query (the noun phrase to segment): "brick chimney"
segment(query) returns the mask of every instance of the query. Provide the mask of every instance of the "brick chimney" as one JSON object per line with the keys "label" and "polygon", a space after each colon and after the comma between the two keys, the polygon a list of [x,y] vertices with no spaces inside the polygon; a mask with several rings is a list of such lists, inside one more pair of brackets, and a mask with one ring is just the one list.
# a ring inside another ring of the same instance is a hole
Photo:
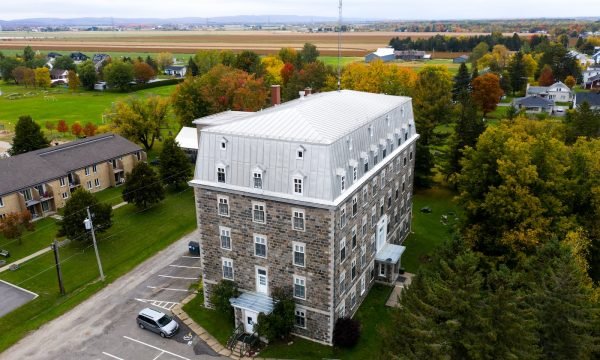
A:
{"label": "brick chimney", "polygon": [[308,87],[306,88],[305,89],[305,96],[308,96],[312,94],[312,88]]}
{"label": "brick chimney", "polygon": [[272,85],[271,88],[271,100],[272,106],[280,105],[281,103],[281,89],[280,85]]}

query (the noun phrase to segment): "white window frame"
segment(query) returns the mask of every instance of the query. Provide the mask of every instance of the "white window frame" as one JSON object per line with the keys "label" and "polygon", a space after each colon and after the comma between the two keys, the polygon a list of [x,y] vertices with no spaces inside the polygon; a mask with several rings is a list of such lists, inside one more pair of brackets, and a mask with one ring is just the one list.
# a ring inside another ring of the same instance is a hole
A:
{"label": "white window frame", "polygon": [[[306,267],[306,245],[305,243],[297,242],[293,242],[292,261],[294,266],[302,267]],[[302,264],[297,263],[296,260],[296,253],[302,254],[302,260],[303,260]]]}
{"label": "white window frame", "polygon": [[362,194],[363,200],[362,198],[363,203],[362,205],[363,207],[367,205],[368,203],[368,196],[369,188],[368,190],[369,185],[367,184],[365,184],[364,188],[363,186]]}
{"label": "white window frame", "polygon": [[381,170],[380,179],[380,186],[382,190],[386,185],[386,170],[384,169]]}
{"label": "white window frame", "polygon": [[[292,190],[295,195],[300,195],[301,197],[304,193],[304,181],[303,177],[299,176],[293,176],[292,186]],[[298,187],[300,191],[297,191]]]}
{"label": "white window frame", "polygon": [[99,187],[101,186],[100,181],[97,177],[95,180],[94,178],[94,183],[95,187]]}
{"label": "white window frame", "polygon": [[356,288],[356,284],[352,289],[350,293],[350,300],[351,310],[355,308],[354,307],[357,305]]}
{"label": "white window frame", "polygon": [[58,179],[60,180],[59,181],[60,187],[65,187],[66,185],[66,181],[65,179],[67,178],[62,177]]}
{"label": "white window frame", "polygon": [[4,198],[0,197],[0,208],[4,207],[4,204],[3,199]]}
{"label": "white window frame", "polygon": [[[295,323],[294,321],[295,327],[306,329],[306,310],[302,309],[295,309]],[[297,319],[299,318],[303,319],[303,325],[299,325]]]}
{"label": "white window frame", "polygon": [[371,227],[375,227],[377,224],[377,208],[374,204],[371,210]]}
{"label": "white window frame", "polygon": [[354,195],[352,199],[352,203],[351,207],[352,209],[352,213],[351,217],[353,218],[357,215],[358,211],[358,195]]}
{"label": "white window frame", "polygon": [[62,199],[68,199],[69,197],[69,193],[67,192],[63,192],[61,196],[62,196]]}
{"label": "white window frame", "polygon": [[92,167],[92,171],[93,173],[97,173],[97,164],[94,164]]}
{"label": "white window frame", "polygon": [[378,185],[377,176],[374,176],[372,180],[372,194],[374,198],[377,192]]}
{"label": "white window frame", "polygon": [[[263,202],[254,202],[253,200],[252,205],[252,219],[254,223],[256,223],[265,224],[266,222],[267,215],[266,214],[266,204]],[[261,212],[262,212],[262,220],[256,216]]]}
{"label": "white window frame", "polygon": [[[268,256],[268,243],[267,236],[259,234],[255,234],[253,235],[254,243],[254,257],[265,258],[265,260]],[[264,256],[257,253],[257,245],[264,245]]]}
{"label": "white window frame", "polygon": [[347,257],[346,248],[346,239],[345,237],[340,240],[340,250],[339,248],[340,256],[340,264],[343,264]]}
{"label": "white window frame", "polygon": [[363,296],[366,290],[366,283],[364,273],[361,277],[360,282],[360,295]]}
{"label": "white window frame", "polygon": [[[293,291],[293,297],[297,299],[306,300],[307,298],[307,288],[306,277],[301,276],[293,275],[293,286],[294,284]],[[296,286],[300,286],[304,288],[304,296],[302,297],[296,295]]]}
{"label": "white window frame", "polygon": [[353,182],[356,182],[358,179],[358,170],[357,166],[353,166],[352,169],[353,178]]}
{"label": "white window frame", "polygon": [[[216,169],[217,178],[217,182],[220,183],[227,183],[227,174],[226,167],[221,165],[218,165]],[[223,176],[223,181],[220,180],[220,175],[222,174]]]}
{"label": "white window frame", "polygon": [[92,182],[93,181],[89,180],[86,182],[88,190],[92,190],[93,188]]}
{"label": "white window frame", "polygon": [[[227,227],[221,226],[219,226],[219,238],[220,248],[224,250],[230,251],[232,250],[232,246],[231,229]],[[222,246],[224,245],[223,239],[224,237],[228,237],[229,247],[226,247]]]}
{"label": "white window frame", "polygon": [[361,247],[360,255],[361,261],[361,269],[365,267],[366,265],[366,246],[364,243]]}
{"label": "white window frame", "polygon": [[346,187],[346,177],[345,175],[341,175],[340,178],[340,190],[341,192],[345,191]]}
{"label": "white window frame", "polygon": [[[226,280],[229,280],[234,281],[235,277],[235,273],[233,261],[232,259],[223,257],[221,258],[222,262],[222,278]],[[230,266],[231,270],[231,278],[225,276],[225,268]]]}
{"label": "white window frame", "polygon": [[345,300],[346,299],[342,300],[340,305],[338,309],[338,317],[340,318],[344,318],[346,314],[345,307]]}
{"label": "white window frame", "polygon": [[339,225],[340,229],[342,229],[346,226],[347,222],[346,208],[346,204],[344,204],[340,206],[340,214]]}
{"label": "white window frame", "polygon": [[364,215],[362,219],[361,230],[362,237],[365,237],[368,232],[368,219],[367,215]]}
{"label": "white window frame", "polygon": [[226,138],[222,138],[220,142],[220,148],[221,150],[225,150],[227,149],[227,145],[228,141]]}
{"label": "white window frame", "polygon": [[[217,198],[218,215],[221,216],[225,217],[229,217],[230,215],[230,207],[229,198],[228,196],[218,195]],[[222,204],[226,206],[227,212],[226,214],[221,212],[221,206]]]}
{"label": "white window frame", "polygon": [[351,281],[354,281],[358,275],[357,262],[356,258],[353,258],[351,262]]}
{"label": "white window frame", "polygon": [[[257,170],[253,171],[252,180],[252,187],[255,189],[263,189],[264,183],[263,172],[261,171],[255,171]],[[257,186],[257,180],[261,181],[260,182],[260,186]]]}
{"label": "white window frame", "polygon": [[85,176],[89,176],[90,174],[90,167],[88,166],[87,168],[86,166],[84,170]]}
{"label": "white window frame", "polygon": [[340,274],[339,283],[340,295],[345,293],[346,291],[346,283],[345,279],[346,275],[346,271],[342,271]]}
{"label": "white window frame", "polygon": [[[306,220],[305,211],[302,209],[293,208],[292,211],[292,229],[298,231],[305,231],[306,229]],[[296,219],[300,219],[302,223],[302,228],[296,226]]]}
{"label": "white window frame", "polygon": [[358,236],[357,227],[358,226],[354,225],[351,232],[351,243],[353,251],[356,248],[358,244]]}
{"label": "white window frame", "polygon": [[306,150],[304,147],[301,146],[297,148],[296,153],[296,159],[299,160],[304,160],[304,154]]}

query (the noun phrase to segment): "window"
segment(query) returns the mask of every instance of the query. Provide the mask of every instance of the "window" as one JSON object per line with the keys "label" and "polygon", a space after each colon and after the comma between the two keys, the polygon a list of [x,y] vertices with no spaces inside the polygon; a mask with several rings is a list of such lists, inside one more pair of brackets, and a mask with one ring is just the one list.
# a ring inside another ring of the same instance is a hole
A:
{"label": "window", "polygon": [[352,199],[352,217],[356,216],[358,211],[358,197],[356,194]]}
{"label": "window", "polygon": [[367,232],[367,217],[365,214],[362,219],[362,235],[363,237],[366,236]]}
{"label": "window", "polygon": [[223,227],[219,227],[220,231],[220,238],[221,248],[226,250],[230,250],[232,249],[231,238],[231,229],[229,228]]}
{"label": "window", "polygon": [[221,150],[226,150],[227,146],[227,141],[228,143],[227,139],[223,138],[221,140],[220,146]]}
{"label": "window", "polygon": [[398,136],[397,143],[398,147],[402,146],[401,145],[402,140],[400,136]]}
{"label": "window", "polygon": [[362,245],[361,248],[360,256],[361,258],[361,268],[364,268],[366,265],[366,245]]}
{"label": "window", "polygon": [[92,169],[93,173],[97,173],[97,166],[95,163],[92,167]]}
{"label": "window", "polygon": [[293,242],[293,263],[295,266],[299,266],[304,267],[305,265],[305,244],[303,243]]}
{"label": "window", "polygon": [[267,256],[267,240],[265,236],[261,235],[255,235],[254,237],[255,249],[255,256],[260,257],[266,258]]}
{"label": "window", "polygon": [[386,265],[382,263],[380,263],[379,266],[379,276],[384,277],[386,276]]}
{"label": "window", "polygon": [[404,137],[405,142],[408,138],[408,132],[405,132]]}
{"label": "window", "polygon": [[254,172],[253,175],[253,187],[257,189],[261,189],[263,188],[263,184],[262,173],[260,172]]}
{"label": "window", "polygon": [[62,195],[62,199],[68,199],[69,197],[69,193],[67,192],[63,192]]}
{"label": "window", "polygon": [[399,189],[398,182],[396,182],[395,185],[395,199],[398,200],[399,196]]}
{"label": "window", "polygon": [[365,293],[366,289],[366,284],[364,275],[363,275],[360,280],[360,294],[363,295]]}
{"label": "window", "polygon": [[99,179],[95,179],[94,182],[94,183],[96,187],[100,187],[100,181]]}
{"label": "window", "polygon": [[304,231],[305,229],[305,214],[303,210],[295,209],[293,209],[293,219],[292,221],[294,230]]}
{"label": "window", "polygon": [[384,207],[385,201],[383,197],[382,197],[379,202],[380,212],[380,216],[381,218],[384,214]]}
{"label": "window", "polygon": [[226,175],[225,168],[223,167],[218,167],[217,170],[217,179],[219,183],[225,183],[226,181]]}
{"label": "window", "polygon": [[373,126],[369,126],[368,130],[369,134],[369,136],[373,137],[374,135],[374,133]]}
{"label": "window", "polygon": [[343,294],[346,290],[346,286],[345,277],[346,273],[344,270],[340,275],[339,285],[340,289],[340,294]]}
{"label": "window", "polygon": [[265,212],[265,204],[263,203],[253,202],[253,222],[261,223],[265,223],[265,217],[266,219]]}
{"label": "window", "polygon": [[351,151],[353,150],[353,147],[352,138],[349,138],[348,136],[347,140],[348,150]]}
{"label": "window", "polygon": [[340,228],[341,229],[345,227],[347,221],[346,216],[346,206],[345,204],[341,206],[340,211],[340,218],[339,222]]}
{"label": "window", "polygon": [[376,206],[374,206],[372,207],[371,216],[371,226],[374,227],[376,226],[377,220],[377,215]]}
{"label": "window", "polygon": [[233,280],[234,279],[233,260],[225,258],[222,258],[223,279]]}
{"label": "window", "polygon": [[367,184],[363,187],[362,194],[362,198],[363,196],[362,202],[363,200],[363,206],[366,206],[368,202],[368,184]]}
{"label": "window", "polygon": [[351,277],[352,281],[354,281],[356,277],[357,273],[356,266],[357,262],[356,259],[353,259],[351,263]]}
{"label": "window", "polygon": [[302,178],[296,177],[293,179],[294,187],[294,194],[301,195],[303,194],[303,182]]}
{"label": "window", "polygon": [[340,318],[344,318],[345,316],[345,303],[343,300],[339,308],[338,309],[338,317]]}
{"label": "window", "polygon": [[346,257],[346,238],[344,238],[340,240],[340,263],[343,263]]}
{"label": "window", "polygon": [[375,244],[375,234],[372,234],[371,237],[370,242],[371,248],[371,252],[375,252],[376,249]]}
{"label": "window", "polygon": [[4,207],[4,205],[2,197],[0,197],[0,208],[3,207]]}
{"label": "window", "polygon": [[409,159],[411,162],[413,158],[413,154],[412,150],[409,154]]}
{"label": "window", "polygon": [[403,176],[402,187],[402,191],[404,194],[406,186],[405,185],[405,176]]}
{"label": "window", "polygon": [[403,159],[403,165],[406,166],[407,164],[407,160],[406,155]]}
{"label": "window", "polygon": [[229,216],[229,201],[228,197],[222,196],[218,196],[218,212],[220,216]]}
{"label": "window", "polygon": [[356,248],[357,244],[357,228],[355,225],[352,229],[352,249]]}
{"label": "window", "polygon": [[21,191],[21,193],[23,196],[25,201],[29,201],[33,200],[31,189],[26,189],[28,190]]}
{"label": "window", "polygon": [[399,221],[399,215],[397,206],[394,210],[394,219],[397,224]]}
{"label": "window", "polygon": [[381,189],[383,189],[385,187],[386,183],[386,171],[384,168],[381,172],[381,176],[380,181],[381,179],[380,185],[381,183]]}
{"label": "window", "polygon": [[297,298],[302,299],[306,299],[306,279],[305,277],[295,276],[295,274],[293,278],[294,280],[294,297]]}
{"label": "window", "polygon": [[60,178],[59,181],[61,187],[62,187],[66,186],[66,182],[65,178]]}
{"label": "window", "polygon": [[90,167],[86,167],[84,171],[86,176],[89,176],[90,174]]}
{"label": "window", "polygon": [[382,159],[384,159],[387,155],[387,148],[385,145],[382,150]]}
{"label": "window", "polygon": [[373,155],[373,161],[374,165],[378,163],[378,155],[376,151]]}
{"label": "window", "polygon": [[355,286],[352,290],[351,295],[351,309],[353,309],[356,304],[356,291]]}
{"label": "window", "polygon": [[141,152],[137,151],[139,152],[136,152],[136,156],[138,161],[141,161]]}
{"label": "window", "polygon": [[374,280],[375,274],[375,264],[373,264],[371,265],[370,276],[370,281],[372,282]]}
{"label": "window", "polygon": [[295,313],[295,326],[302,328],[306,328],[306,315],[304,310],[296,310]]}
{"label": "window", "polygon": [[390,209],[392,205],[392,192],[390,189],[388,192],[387,204],[387,208]]}
{"label": "window", "polygon": [[364,161],[364,173],[366,174],[369,170],[369,165],[368,158],[365,158]]}
{"label": "window", "polygon": [[352,167],[353,178],[353,182],[357,181],[358,177],[358,168],[355,166]]}
{"label": "window", "polygon": [[343,174],[341,177],[340,175],[340,189],[342,193],[346,188],[346,178]]}
{"label": "window", "polygon": [[91,181],[87,181],[87,186],[88,190],[91,190],[93,188],[92,183]]}
{"label": "window", "polygon": [[296,156],[296,158],[300,160],[303,160],[304,156],[305,148],[301,146],[297,149]]}
{"label": "window", "polygon": [[378,177],[374,177],[372,181],[372,186],[373,196],[375,196],[377,192],[378,183],[377,178]]}

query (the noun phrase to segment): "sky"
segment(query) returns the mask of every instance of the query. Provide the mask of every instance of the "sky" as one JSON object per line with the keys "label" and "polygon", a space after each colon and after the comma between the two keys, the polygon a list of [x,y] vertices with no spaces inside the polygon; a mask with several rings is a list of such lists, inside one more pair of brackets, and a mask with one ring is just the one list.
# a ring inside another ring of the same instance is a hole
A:
{"label": "sky", "polygon": [[[338,17],[338,0],[158,0],[21,0],[15,1],[1,0],[0,19],[5,20],[46,17],[66,18],[85,17],[147,18],[210,17],[245,15],[293,15]],[[561,0],[503,0],[499,1],[481,0],[344,0],[344,17],[360,19],[389,19],[412,20],[441,19],[483,19],[600,16],[600,0],[579,0],[572,2]]]}

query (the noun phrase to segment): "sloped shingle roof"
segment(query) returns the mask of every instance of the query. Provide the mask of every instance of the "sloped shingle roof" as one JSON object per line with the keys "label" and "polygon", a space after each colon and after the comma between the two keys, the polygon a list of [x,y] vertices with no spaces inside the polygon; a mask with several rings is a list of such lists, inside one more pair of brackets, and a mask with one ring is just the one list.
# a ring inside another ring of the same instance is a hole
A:
{"label": "sloped shingle roof", "polygon": [[579,105],[585,102],[586,102],[591,106],[600,106],[600,93],[577,93],[576,96],[576,104]]}

